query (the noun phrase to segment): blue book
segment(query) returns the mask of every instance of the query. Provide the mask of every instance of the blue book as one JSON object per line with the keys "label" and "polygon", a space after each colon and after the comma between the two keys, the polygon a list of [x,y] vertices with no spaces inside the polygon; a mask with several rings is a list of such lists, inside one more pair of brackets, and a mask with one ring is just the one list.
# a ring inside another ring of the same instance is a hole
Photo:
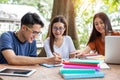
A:
{"label": "blue book", "polygon": [[62,66],[64,64],[40,64],[40,65],[48,68],[52,68]]}
{"label": "blue book", "polygon": [[102,72],[97,71],[93,74],[60,74],[62,75],[64,79],[79,79],[77,78],[82,79],[83,79],[87,78],[85,79],[90,78],[103,78],[105,74]]}
{"label": "blue book", "polygon": [[67,68],[60,68],[60,73],[63,74],[87,74],[85,73],[89,74],[93,74],[97,71],[94,69],[79,69]]}

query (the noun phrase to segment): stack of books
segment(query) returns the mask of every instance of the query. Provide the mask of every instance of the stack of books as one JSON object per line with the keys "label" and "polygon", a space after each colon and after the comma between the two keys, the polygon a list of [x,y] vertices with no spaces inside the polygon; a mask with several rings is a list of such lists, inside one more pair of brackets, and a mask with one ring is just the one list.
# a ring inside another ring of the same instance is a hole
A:
{"label": "stack of books", "polygon": [[94,60],[80,59],[70,59],[69,61],[65,61],[63,62],[63,66],[64,67],[60,68],[60,74],[65,78],[63,79],[68,79],[83,78],[103,78],[104,77],[104,73],[100,71],[100,67],[99,64],[103,61],[101,60]]}

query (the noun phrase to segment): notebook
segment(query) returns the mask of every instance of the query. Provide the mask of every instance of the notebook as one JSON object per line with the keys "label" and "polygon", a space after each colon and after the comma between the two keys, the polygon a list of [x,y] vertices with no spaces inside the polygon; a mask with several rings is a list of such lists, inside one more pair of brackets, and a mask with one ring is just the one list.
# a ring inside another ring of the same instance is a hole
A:
{"label": "notebook", "polygon": [[75,62],[63,61],[65,62],[61,62],[65,65],[70,65],[83,66],[88,66],[97,67],[99,65],[97,64],[93,64],[83,63],[79,63]]}
{"label": "notebook", "polygon": [[60,74],[62,75],[64,79],[79,79],[77,78],[82,79],[87,78],[85,79],[90,78],[103,78],[105,74],[102,72],[98,72],[100,71],[96,72],[93,74]]}
{"label": "notebook", "polygon": [[64,64],[39,64],[42,66],[49,68],[59,67],[63,65]]}
{"label": "notebook", "polygon": [[60,68],[60,73],[63,74],[93,74],[97,71],[94,69],[80,69],[68,68]]}
{"label": "notebook", "polygon": [[77,59],[71,59],[68,61],[73,62],[79,63],[92,64],[98,64],[104,61],[102,60],[98,60],[86,59],[79,59],[75,58]]}
{"label": "notebook", "polygon": [[100,70],[100,67],[99,66],[95,67],[91,66],[84,66],[72,65],[65,65],[62,67],[66,68],[77,69],[91,69]]}
{"label": "notebook", "polygon": [[107,63],[116,64],[120,64],[120,36],[106,36],[105,39],[105,62]]}

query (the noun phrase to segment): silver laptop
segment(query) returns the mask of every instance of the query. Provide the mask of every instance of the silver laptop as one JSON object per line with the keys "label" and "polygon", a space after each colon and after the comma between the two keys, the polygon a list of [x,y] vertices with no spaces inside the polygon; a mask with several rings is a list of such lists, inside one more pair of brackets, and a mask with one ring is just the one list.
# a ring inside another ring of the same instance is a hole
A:
{"label": "silver laptop", "polygon": [[120,64],[120,36],[106,36],[105,39],[105,62],[108,63],[116,64]]}

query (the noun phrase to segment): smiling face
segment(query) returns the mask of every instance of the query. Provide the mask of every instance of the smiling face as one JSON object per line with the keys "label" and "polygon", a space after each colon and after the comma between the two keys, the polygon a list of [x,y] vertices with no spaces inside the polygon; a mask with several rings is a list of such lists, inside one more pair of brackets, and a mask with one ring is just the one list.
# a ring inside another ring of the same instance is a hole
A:
{"label": "smiling face", "polygon": [[94,21],[94,24],[97,31],[102,34],[105,34],[105,25],[103,21],[101,21],[103,20],[98,17],[96,17]]}
{"label": "smiling face", "polygon": [[34,24],[30,29],[29,27],[25,25],[23,29],[24,31],[23,39],[26,41],[30,42],[31,44],[35,38],[41,33],[41,25],[37,24]]}
{"label": "smiling face", "polygon": [[55,38],[57,39],[62,37],[65,30],[64,24],[60,22],[57,22],[53,24],[52,31]]}

